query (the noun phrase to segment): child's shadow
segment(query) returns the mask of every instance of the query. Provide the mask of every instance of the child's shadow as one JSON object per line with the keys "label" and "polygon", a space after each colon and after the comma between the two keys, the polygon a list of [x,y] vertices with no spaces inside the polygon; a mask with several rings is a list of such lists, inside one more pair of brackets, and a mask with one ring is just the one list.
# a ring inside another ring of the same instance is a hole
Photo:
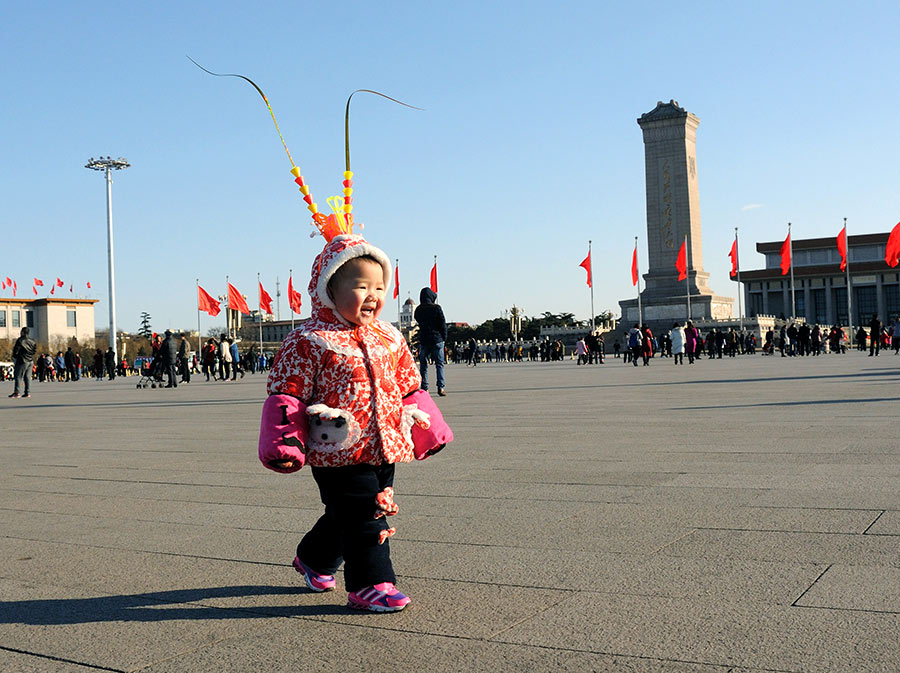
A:
{"label": "child's shadow", "polygon": [[230,605],[223,607],[198,604],[202,601],[220,598],[233,598],[270,595],[297,595],[299,602],[312,593],[295,587],[251,586],[225,586],[123,595],[100,596],[91,598],[68,598],[10,601],[0,601],[0,623],[11,624],[56,625],[119,621],[144,622],[176,620],[204,620],[256,618],[260,616],[289,617],[350,614],[351,610],[344,605],[334,604],[302,604],[282,606],[264,605]]}

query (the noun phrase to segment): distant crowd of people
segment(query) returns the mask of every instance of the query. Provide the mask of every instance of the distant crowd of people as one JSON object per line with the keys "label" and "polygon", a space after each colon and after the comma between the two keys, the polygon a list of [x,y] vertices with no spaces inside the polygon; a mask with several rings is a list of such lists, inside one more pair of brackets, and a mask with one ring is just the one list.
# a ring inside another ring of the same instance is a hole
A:
{"label": "distant crowd of people", "polygon": [[33,379],[39,382],[72,382],[87,378],[113,380],[117,377],[140,375],[159,382],[159,387],[176,387],[180,383],[190,382],[192,374],[206,374],[206,380],[232,381],[248,372],[268,371],[273,355],[269,353],[259,352],[255,344],[241,351],[234,339],[222,334],[219,339],[209,338],[199,354],[192,350],[186,334],[176,335],[168,329],[162,336],[155,333],[151,339],[151,355],[137,355],[130,364],[126,355],[117,360],[115,352],[111,346],[105,350],[97,348],[91,356],[85,356],[71,347],[57,353],[37,352],[37,343],[29,337],[29,328],[24,327],[13,348],[13,368],[0,367],[0,380],[15,379],[14,390],[8,397],[30,397],[30,384]]}

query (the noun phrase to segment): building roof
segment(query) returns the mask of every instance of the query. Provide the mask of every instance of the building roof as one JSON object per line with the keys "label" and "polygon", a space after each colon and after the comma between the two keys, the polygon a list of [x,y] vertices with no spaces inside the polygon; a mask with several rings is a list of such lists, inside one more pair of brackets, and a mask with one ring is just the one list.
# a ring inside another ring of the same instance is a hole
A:
{"label": "building roof", "polygon": [[91,305],[99,302],[99,299],[69,298],[57,298],[53,297],[35,298],[14,297],[8,298],[0,297],[0,303],[8,304],[15,304],[27,306],[73,305],[71,304]]}
{"label": "building roof", "polygon": [[415,305],[414,301],[410,298],[408,298],[404,303],[404,305],[409,305],[413,306]]}
{"label": "building roof", "polygon": [[[792,241],[792,250],[809,250],[836,247],[836,236],[832,237],[803,239],[796,239]],[[879,244],[886,243],[889,233],[877,233],[873,234],[852,235],[848,237],[848,246]],[[756,242],[756,250],[762,254],[771,253],[779,253],[784,241]]]}
{"label": "building roof", "polygon": [[[844,276],[846,272],[840,270],[839,264],[829,264],[825,265],[794,266],[794,278],[833,276]],[[742,283],[755,280],[767,280],[790,279],[790,273],[782,275],[780,267],[746,271],[740,271],[740,278]],[[852,263],[850,270],[852,275],[866,274],[866,275],[890,270],[882,259],[882,261],[871,261]]]}

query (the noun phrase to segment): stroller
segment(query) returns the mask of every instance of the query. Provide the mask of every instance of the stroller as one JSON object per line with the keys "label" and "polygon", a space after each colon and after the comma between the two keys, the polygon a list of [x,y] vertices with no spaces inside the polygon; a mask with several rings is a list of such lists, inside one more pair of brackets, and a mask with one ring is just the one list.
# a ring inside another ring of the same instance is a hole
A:
{"label": "stroller", "polygon": [[136,385],[138,389],[150,387],[151,388],[163,387],[163,370],[161,358],[158,355],[151,360],[146,360],[142,361],[140,371],[141,377]]}

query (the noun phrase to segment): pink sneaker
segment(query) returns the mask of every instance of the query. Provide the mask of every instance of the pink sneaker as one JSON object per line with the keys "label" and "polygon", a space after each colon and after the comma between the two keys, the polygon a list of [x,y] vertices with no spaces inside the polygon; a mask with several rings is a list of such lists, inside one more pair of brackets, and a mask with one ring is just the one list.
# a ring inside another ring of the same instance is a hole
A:
{"label": "pink sneaker", "polygon": [[393,612],[403,610],[410,602],[410,598],[398,591],[392,582],[384,582],[348,594],[348,607],[361,610],[367,610],[375,612]]}
{"label": "pink sneaker", "polygon": [[299,557],[295,557],[292,564],[296,571],[303,574],[307,586],[311,591],[318,592],[333,590],[336,585],[336,581],[333,575],[321,575],[316,573],[300,561]]}

